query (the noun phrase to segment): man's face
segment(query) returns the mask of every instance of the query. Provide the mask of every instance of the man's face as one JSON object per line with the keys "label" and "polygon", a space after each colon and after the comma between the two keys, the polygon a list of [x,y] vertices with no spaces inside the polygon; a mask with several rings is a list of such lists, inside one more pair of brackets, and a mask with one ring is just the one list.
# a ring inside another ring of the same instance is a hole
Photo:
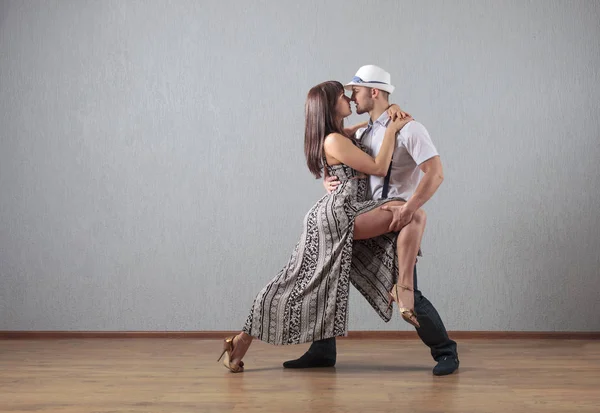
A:
{"label": "man's face", "polygon": [[371,95],[371,88],[366,87],[362,86],[353,86],[352,89],[351,101],[355,102],[357,114],[362,114],[368,112],[372,110],[374,105],[373,99]]}

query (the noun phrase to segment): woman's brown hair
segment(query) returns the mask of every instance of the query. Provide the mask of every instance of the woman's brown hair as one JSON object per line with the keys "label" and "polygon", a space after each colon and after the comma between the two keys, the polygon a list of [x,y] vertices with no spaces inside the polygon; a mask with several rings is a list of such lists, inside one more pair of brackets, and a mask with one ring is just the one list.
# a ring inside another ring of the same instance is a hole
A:
{"label": "woman's brown hair", "polygon": [[343,128],[343,122],[336,122],[335,110],[338,98],[344,91],[342,84],[336,81],[327,81],[313,87],[308,93],[305,105],[305,137],[304,146],[307,165],[311,173],[317,178],[321,178],[323,166],[323,145],[325,137],[331,133],[336,132],[344,135]]}

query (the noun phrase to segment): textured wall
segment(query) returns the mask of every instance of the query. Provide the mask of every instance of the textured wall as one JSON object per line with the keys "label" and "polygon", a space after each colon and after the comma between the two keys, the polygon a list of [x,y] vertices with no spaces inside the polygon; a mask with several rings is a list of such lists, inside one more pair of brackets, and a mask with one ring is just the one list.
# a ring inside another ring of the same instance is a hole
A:
{"label": "textured wall", "polygon": [[[349,80],[361,64],[377,64],[388,69],[397,88],[392,99],[425,124],[443,157],[446,181],[426,207],[429,217],[419,269],[421,290],[436,304],[450,330],[600,330],[600,219],[597,208],[600,201],[600,3],[593,1],[326,1],[279,2],[207,1],[5,1],[0,1],[0,330],[225,330],[241,328],[255,293],[282,268],[298,237],[304,213],[325,191],[306,169],[303,157],[303,103],[309,87],[327,79]],[[351,330],[408,329],[398,318],[384,325],[359,295],[352,291]]]}

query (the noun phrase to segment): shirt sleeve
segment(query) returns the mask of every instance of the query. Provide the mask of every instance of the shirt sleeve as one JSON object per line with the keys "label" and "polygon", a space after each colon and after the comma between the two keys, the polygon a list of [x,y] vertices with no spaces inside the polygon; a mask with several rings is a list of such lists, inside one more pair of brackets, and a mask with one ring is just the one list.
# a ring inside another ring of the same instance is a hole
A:
{"label": "shirt sleeve", "polygon": [[401,131],[406,149],[416,163],[418,165],[439,154],[431,139],[430,135],[424,126],[418,122],[414,121],[407,124],[408,128],[407,132]]}

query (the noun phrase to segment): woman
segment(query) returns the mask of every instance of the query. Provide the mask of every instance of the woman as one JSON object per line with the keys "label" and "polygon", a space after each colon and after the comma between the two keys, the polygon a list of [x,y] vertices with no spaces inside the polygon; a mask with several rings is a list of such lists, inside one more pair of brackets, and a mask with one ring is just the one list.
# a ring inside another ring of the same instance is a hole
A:
{"label": "woman", "polygon": [[[378,208],[383,204],[402,205],[405,201],[390,199],[376,201],[367,199],[367,173],[385,177],[390,164],[397,132],[413,118],[397,118],[388,125],[380,151],[375,158],[368,155],[357,141],[347,135],[343,127],[344,118],[351,114],[350,101],[339,82],[329,81],[315,86],[309,91],[305,107],[305,153],[309,170],[319,179],[323,170],[339,178],[340,184],[336,190],[320,199],[305,216],[302,236],[285,267],[257,296],[242,332],[234,337],[226,338],[220,360],[225,354],[224,365],[232,372],[243,372],[242,360],[254,336],[270,344],[298,344],[337,336],[346,335],[349,280],[353,241],[375,237],[387,233],[392,217],[391,213]],[[414,241],[397,258],[399,268],[414,266],[425,224],[424,212],[418,211],[411,222],[398,235]],[[413,307],[412,278],[394,286],[389,298],[399,303],[402,317],[411,324],[418,326]]]}

